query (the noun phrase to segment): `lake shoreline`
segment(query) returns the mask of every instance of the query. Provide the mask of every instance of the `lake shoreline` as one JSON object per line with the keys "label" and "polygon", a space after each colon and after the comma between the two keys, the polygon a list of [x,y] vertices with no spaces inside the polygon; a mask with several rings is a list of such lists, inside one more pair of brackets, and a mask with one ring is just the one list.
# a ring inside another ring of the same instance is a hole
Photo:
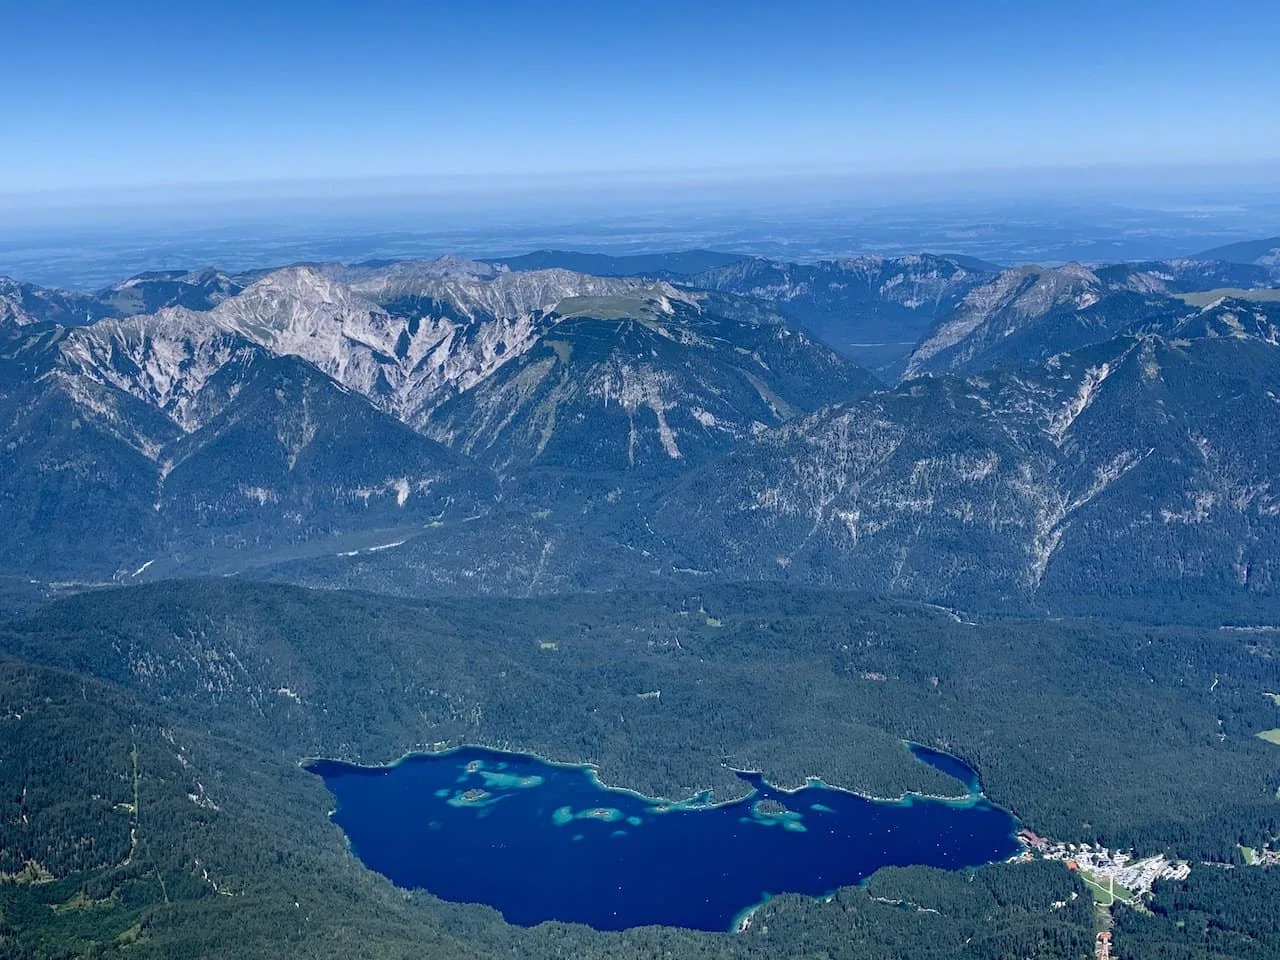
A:
{"label": "lake shoreline", "polygon": [[[497,909],[510,924],[529,927],[555,919],[609,931],[653,924],[721,932],[747,931],[758,908],[784,893],[824,902],[840,888],[863,885],[882,867],[920,865],[953,871],[1002,861],[1019,848],[1016,817],[975,791],[963,797],[906,793],[896,799],[874,798],[809,776],[799,787],[774,786],[763,773],[724,766],[750,789],[732,799],[715,801],[707,789],[675,802],[602,782],[597,764],[553,761],[532,752],[505,751],[479,745],[461,745],[448,749],[407,753],[386,764],[369,765],[328,758],[308,758],[299,765],[323,779],[336,802],[330,817],[346,833],[350,850],[364,865],[402,888],[423,890],[446,901],[482,903]],[[958,770],[974,783],[963,764],[942,770]]]}
{"label": "lake shoreline", "polygon": [[[606,783],[600,776],[600,764],[589,760],[578,762],[553,760],[531,750],[501,748],[482,743],[464,743],[441,750],[412,750],[391,761],[380,763],[365,763],[334,757],[303,757],[297,765],[311,774],[311,764],[334,764],[364,771],[391,771],[417,758],[443,758],[462,751],[473,750],[513,754],[529,758],[552,768],[586,771],[601,789],[631,795],[649,803],[675,809],[712,809],[741,802],[759,791],[754,786],[742,795],[723,800],[699,801],[700,797],[712,795],[713,788],[704,788],[683,799],[651,795],[634,788]],[[836,791],[878,804],[908,805],[915,799],[962,807],[987,799],[980,786],[977,774],[963,759],[917,742],[904,739],[900,742],[910,750],[914,746],[945,756],[970,770],[978,787],[961,796],[906,790],[896,796],[881,796],[830,783],[818,776],[806,776],[800,786],[787,786],[771,782],[764,771],[738,768],[725,763],[720,765],[749,784],[751,777],[757,777],[770,788],[785,794],[794,795],[808,788],[817,787]],[[911,751],[916,761],[933,769],[937,768]]]}

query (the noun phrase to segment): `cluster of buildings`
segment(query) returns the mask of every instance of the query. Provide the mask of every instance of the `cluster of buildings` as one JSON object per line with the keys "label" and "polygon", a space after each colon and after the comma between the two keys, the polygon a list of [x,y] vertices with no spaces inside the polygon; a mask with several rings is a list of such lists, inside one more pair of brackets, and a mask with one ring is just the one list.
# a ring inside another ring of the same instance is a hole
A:
{"label": "cluster of buildings", "polygon": [[1280,851],[1265,849],[1256,849],[1251,851],[1252,856],[1249,861],[1250,865],[1269,867],[1275,867],[1280,866]]}
{"label": "cluster of buildings", "polygon": [[[1155,882],[1163,879],[1183,880],[1190,874],[1192,867],[1188,861],[1171,860],[1162,855],[1136,859],[1129,853],[1087,843],[1064,843],[1041,837],[1029,829],[1022,829],[1017,833],[1025,848],[1014,860],[1031,860],[1037,857],[1064,862],[1068,869],[1082,874],[1096,887],[1111,891],[1117,900],[1135,902],[1150,895]],[[1245,851],[1249,865],[1280,868],[1280,851],[1267,849]],[[1108,930],[1098,933],[1095,948],[1095,960],[1114,960],[1112,935]]]}
{"label": "cluster of buildings", "polygon": [[1156,880],[1166,879],[1179,880],[1184,879],[1191,873],[1191,864],[1185,861],[1170,860],[1160,855],[1135,860],[1128,852],[1114,851],[1099,845],[1054,842],[1041,837],[1029,830],[1022,830],[1018,835],[1031,851],[1046,859],[1063,861],[1069,869],[1083,872],[1095,881],[1109,881],[1138,897],[1149,895]]}

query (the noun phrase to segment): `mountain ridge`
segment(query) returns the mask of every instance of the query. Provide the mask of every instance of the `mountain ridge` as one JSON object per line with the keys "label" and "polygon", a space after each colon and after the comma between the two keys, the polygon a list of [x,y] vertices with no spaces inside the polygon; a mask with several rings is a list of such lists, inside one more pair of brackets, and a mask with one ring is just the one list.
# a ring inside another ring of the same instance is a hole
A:
{"label": "mountain ridge", "polygon": [[[383,263],[296,265],[265,273],[201,311],[181,304],[85,325],[9,324],[0,333],[0,422],[8,482],[0,503],[12,573],[109,576],[233,571],[369,589],[539,592],[687,579],[775,579],[881,590],[957,607],[1078,610],[1120,595],[1139,601],[1133,570],[1145,569],[1163,598],[1207,589],[1221,608],[1267,602],[1274,593],[1271,460],[1244,436],[1273,437],[1280,304],[1223,295],[1195,307],[1181,293],[1243,276],[1234,266],[1191,261],[975,272],[951,259],[922,256],[789,265],[749,259],[716,269],[720,290],[649,277],[590,277],[557,268],[523,271],[461,258]],[[792,306],[870,312],[849,323],[887,322],[885,311],[907,311],[915,324],[954,303],[917,346],[912,377],[888,388],[807,333]],[[205,270],[178,281],[220,291],[224,275]],[[1100,576],[1090,550],[1126,560]],[[40,517],[52,533],[40,544],[26,516]]]}
{"label": "mountain ridge", "polygon": [[1222,260],[1237,263],[1262,266],[1274,269],[1280,266],[1280,236],[1262,239],[1243,241],[1214,248],[1196,255],[1191,259]]}
{"label": "mountain ridge", "polygon": [[1111,336],[1174,323],[1177,318],[1195,311],[1179,294],[1241,286],[1262,288],[1271,275],[1263,269],[1251,270],[1219,261],[1181,260],[1110,265],[1096,268],[1077,263],[1049,268],[1026,266],[1008,269],[969,290],[950,315],[940,319],[912,350],[903,375],[904,379],[930,372],[975,372],[1003,363],[1044,360],[1055,353],[1106,340]]}

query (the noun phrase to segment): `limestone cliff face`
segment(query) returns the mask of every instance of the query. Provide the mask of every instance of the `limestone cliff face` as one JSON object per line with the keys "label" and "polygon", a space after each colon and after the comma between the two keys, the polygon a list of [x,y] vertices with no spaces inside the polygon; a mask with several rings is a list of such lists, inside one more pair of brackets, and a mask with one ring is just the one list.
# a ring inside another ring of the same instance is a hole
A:
{"label": "limestone cliff face", "polygon": [[191,399],[230,356],[230,342],[253,342],[278,355],[297,356],[405,422],[420,426],[437,402],[478,382],[533,345],[545,314],[567,296],[620,293],[639,285],[637,280],[592,278],[559,269],[516,274],[464,261],[449,260],[393,265],[384,268],[294,267],[273,271],[206,310],[170,306],[155,313],[108,319],[73,332],[64,351],[79,374],[101,379],[169,411],[185,430],[198,426],[190,420]]}

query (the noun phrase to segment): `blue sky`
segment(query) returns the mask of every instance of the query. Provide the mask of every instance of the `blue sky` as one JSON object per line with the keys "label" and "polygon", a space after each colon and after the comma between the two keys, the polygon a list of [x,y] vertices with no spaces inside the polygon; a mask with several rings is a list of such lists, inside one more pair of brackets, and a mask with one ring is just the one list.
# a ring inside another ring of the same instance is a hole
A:
{"label": "blue sky", "polygon": [[667,178],[739,171],[897,173],[1111,164],[1224,163],[1280,158],[1280,21],[1272,0],[1008,2],[891,2],[660,0],[642,3],[263,0],[259,3],[116,0],[0,0],[6,40],[0,71],[0,109],[7,135],[0,156],[0,194],[191,183],[401,177],[427,180],[593,176]]}

